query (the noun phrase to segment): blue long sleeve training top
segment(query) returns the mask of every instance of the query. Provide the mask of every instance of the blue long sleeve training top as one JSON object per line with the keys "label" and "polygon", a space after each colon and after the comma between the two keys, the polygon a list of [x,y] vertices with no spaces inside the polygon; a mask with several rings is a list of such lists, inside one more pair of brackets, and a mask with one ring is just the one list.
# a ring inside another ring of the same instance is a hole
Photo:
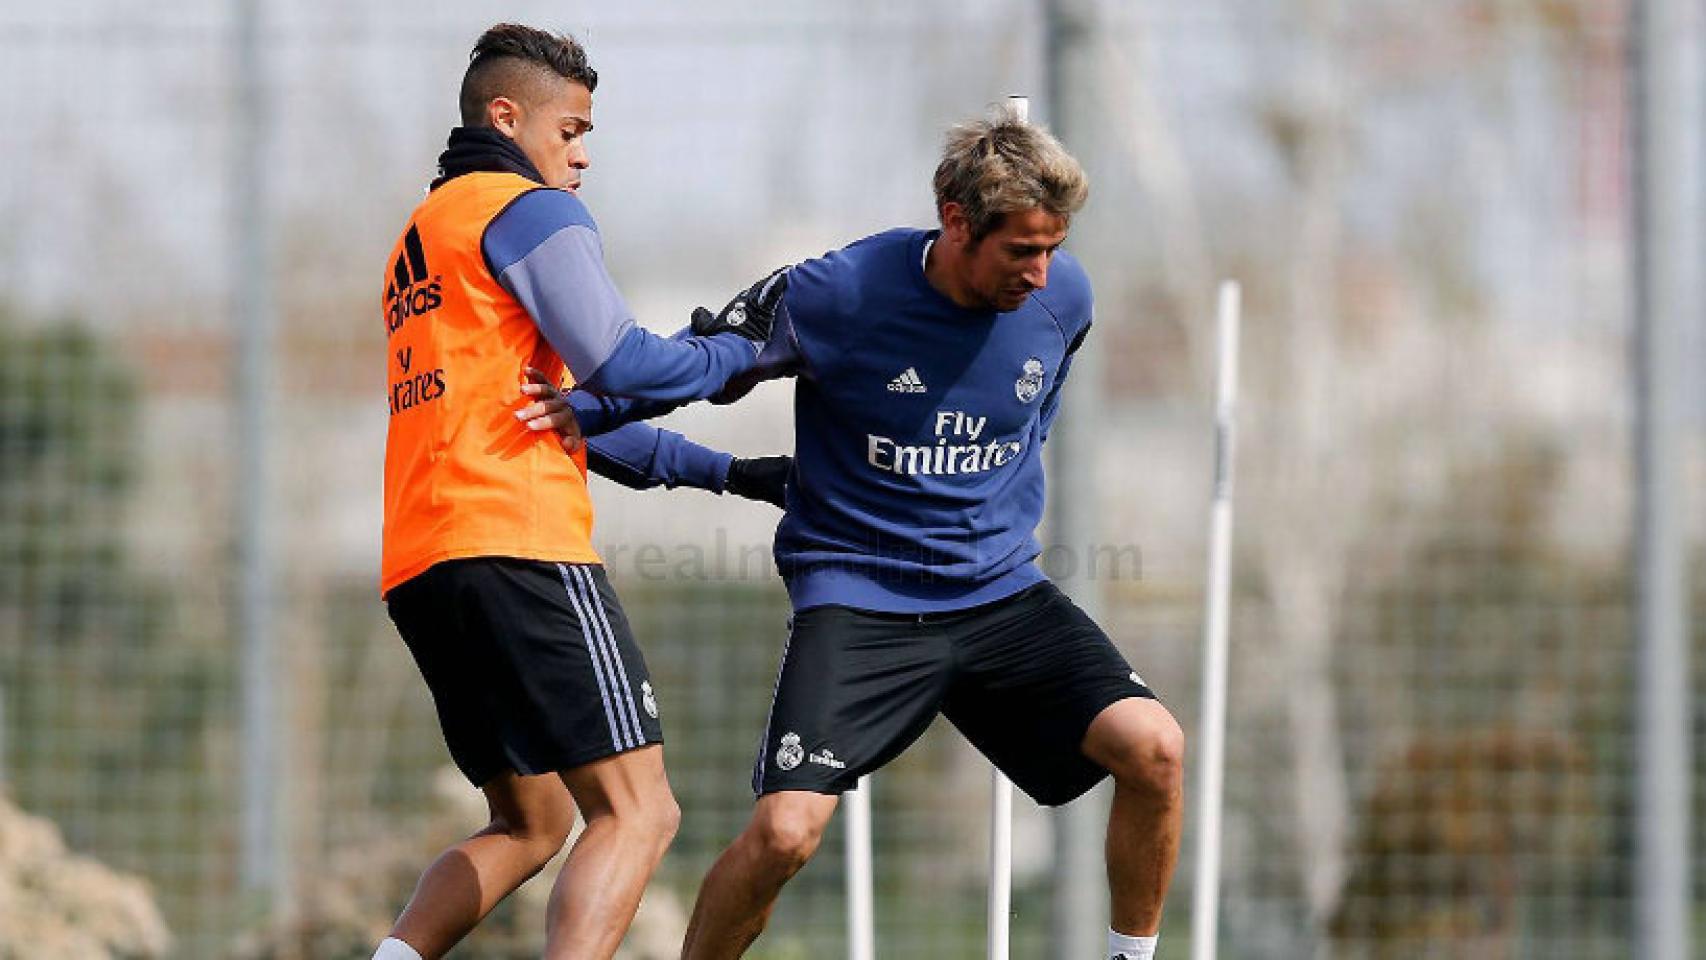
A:
{"label": "blue long sleeve training top", "polygon": [[917,613],[961,609],[1003,598],[1045,578],[1033,561],[1041,550],[1035,534],[1045,502],[1041,448],[1057,412],[1071,357],[1089,331],[1093,304],[1089,279],[1071,254],[1056,252],[1045,287],[1012,312],[962,309],[929,284],[924,272],[925,251],[937,232],[899,228],[792,267],[777,329],[748,378],[796,374],[794,475],[789,479],[787,509],[776,536],[775,558],[796,610],[831,604],[885,612]]}
{"label": "blue long sleeve training top", "polygon": [[587,437],[588,466],[593,472],[633,489],[650,489],[660,485],[668,487],[686,486],[723,493],[733,456],[695,443],[678,433],[642,423],[630,423],[600,435]]}
{"label": "blue long sleeve training top", "polygon": [[686,401],[709,396],[735,375],[752,366],[756,351],[750,342],[734,334],[676,339],[656,336],[638,325],[605,269],[600,238],[593,217],[577,196],[564,190],[542,188],[522,194],[489,224],[481,245],[492,274],[522,304],[573,375],[577,386],[594,394],[658,401]]}
{"label": "blue long sleeve training top", "polygon": [[698,445],[673,432],[626,421],[665,413],[681,403],[714,393],[733,375],[752,367],[756,352],[751,343],[732,333],[702,339],[685,330],[670,338],[654,335],[637,324],[606,270],[596,223],[580,199],[568,191],[541,188],[521,195],[488,225],[481,247],[494,276],[523,305],[576,380],[571,402],[588,438],[588,468],[635,489],[686,485],[722,493],[732,456]]}

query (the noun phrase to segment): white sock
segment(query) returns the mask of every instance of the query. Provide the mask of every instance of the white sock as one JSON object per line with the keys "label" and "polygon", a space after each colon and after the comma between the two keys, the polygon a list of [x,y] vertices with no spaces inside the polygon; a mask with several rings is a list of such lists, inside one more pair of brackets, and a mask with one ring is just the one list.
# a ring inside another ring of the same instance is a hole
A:
{"label": "white sock", "polygon": [[372,960],[424,960],[408,943],[394,937],[388,937],[379,946],[373,956]]}
{"label": "white sock", "polygon": [[1129,936],[1116,932],[1110,928],[1108,934],[1108,960],[1153,960],[1159,936],[1139,937]]}

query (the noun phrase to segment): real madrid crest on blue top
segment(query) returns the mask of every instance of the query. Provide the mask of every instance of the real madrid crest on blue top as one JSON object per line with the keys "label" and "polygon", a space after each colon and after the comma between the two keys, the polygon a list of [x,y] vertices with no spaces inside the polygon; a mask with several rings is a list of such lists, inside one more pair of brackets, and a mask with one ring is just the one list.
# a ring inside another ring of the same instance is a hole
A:
{"label": "real madrid crest on blue top", "polygon": [[1033,357],[1024,362],[1022,376],[1016,381],[1016,393],[1019,400],[1028,403],[1035,399],[1041,392],[1044,381],[1044,365],[1040,359]]}

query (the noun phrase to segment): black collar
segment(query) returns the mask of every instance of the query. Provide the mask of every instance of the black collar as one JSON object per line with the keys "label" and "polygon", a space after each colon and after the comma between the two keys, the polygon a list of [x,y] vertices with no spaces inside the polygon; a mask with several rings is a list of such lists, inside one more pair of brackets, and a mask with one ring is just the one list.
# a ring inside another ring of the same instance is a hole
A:
{"label": "black collar", "polygon": [[490,127],[456,127],[450,133],[446,148],[439,158],[439,175],[432,183],[430,189],[435,189],[454,178],[470,172],[512,172],[543,185],[543,177],[518,145],[510,138]]}

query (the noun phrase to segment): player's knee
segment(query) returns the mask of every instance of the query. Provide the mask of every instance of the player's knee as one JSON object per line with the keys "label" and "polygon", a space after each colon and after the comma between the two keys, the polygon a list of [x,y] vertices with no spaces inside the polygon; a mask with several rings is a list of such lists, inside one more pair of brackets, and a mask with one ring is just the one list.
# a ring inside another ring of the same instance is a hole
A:
{"label": "player's knee", "polygon": [[1127,738],[1117,753],[1112,774],[1121,786],[1162,798],[1175,797],[1182,788],[1185,744],[1183,731],[1172,717],[1168,717],[1147,724]]}
{"label": "player's knee", "polygon": [[595,808],[588,810],[589,823],[594,820],[605,822],[634,842],[654,843],[660,852],[670,844],[678,832],[681,820],[681,810],[671,791],[664,789],[632,795],[623,802],[604,808]]}
{"label": "player's knee", "polygon": [[805,810],[783,806],[766,812],[754,822],[754,835],[762,855],[769,863],[790,875],[802,867],[814,854],[821,840],[824,825]]}
{"label": "player's knee", "polygon": [[644,805],[643,817],[645,830],[652,836],[659,840],[662,846],[667,846],[675,837],[679,830],[682,818],[680,806],[671,792],[665,791],[660,795],[649,799]]}

